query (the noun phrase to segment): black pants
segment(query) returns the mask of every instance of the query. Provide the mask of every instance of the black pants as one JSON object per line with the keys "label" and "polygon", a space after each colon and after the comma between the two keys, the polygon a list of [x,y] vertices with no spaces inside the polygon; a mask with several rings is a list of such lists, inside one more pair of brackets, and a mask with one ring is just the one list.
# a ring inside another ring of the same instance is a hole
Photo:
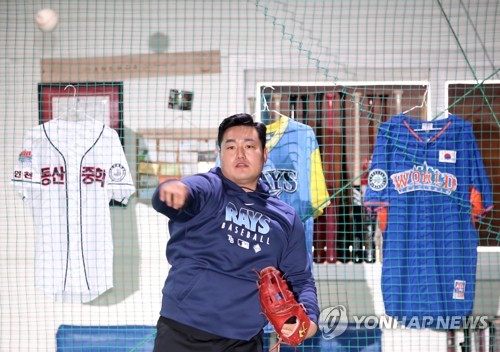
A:
{"label": "black pants", "polygon": [[157,334],[154,346],[154,352],[263,352],[263,330],[249,341],[230,339],[208,333],[198,329],[185,325],[164,317],[160,317],[157,323]]}

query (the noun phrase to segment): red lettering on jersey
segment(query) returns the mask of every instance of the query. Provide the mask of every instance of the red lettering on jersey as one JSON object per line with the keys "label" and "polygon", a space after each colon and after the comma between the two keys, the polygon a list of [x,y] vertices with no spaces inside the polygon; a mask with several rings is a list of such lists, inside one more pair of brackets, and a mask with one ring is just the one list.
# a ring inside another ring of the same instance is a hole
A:
{"label": "red lettering on jersey", "polygon": [[457,187],[457,178],[452,174],[443,172],[428,166],[425,161],[422,165],[414,165],[412,169],[391,175],[395,189],[400,194],[421,190],[437,192],[450,195]]}
{"label": "red lettering on jersey", "polygon": [[82,178],[82,182],[85,184],[92,184],[94,181],[95,172],[95,168],[91,166],[83,166],[82,169],[82,175],[81,173]]}
{"label": "red lettering on jersey", "polygon": [[407,186],[410,174],[409,172],[405,172],[403,173],[397,174],[392,176],[391,178],[392,178],[395,185],[396,189],[399,189]]}
{"label": "red lettering on jersey", "polygon": [[41,181],[42,185],[46,186],[52,184],[62,185],[65,184],[65,177],[66,171],[64,167],[65,166],[54,166],[51,173],[51,167],[45,167],[41,169]]}
{"label": "red lettering on jersey", "polygon": [[419,171],[413,171],[411,177],[413,184],[417,184],[420,183],[421,175]]}
{"label": "red lettering on jersey", "polygon": [[53,168],[52,180],[53,184],[64,184],[65,176],[66,173],[64,167],[62,166],[57,167],[57,166]]}
{"label": "red lettering on jersey", "polygon": [[441,172],[439,170],[435,170],[434,184],[439,187],[443,186],[442,185],[442,182],[438,181],[441,179]]}
{"label": "red lettering on jersey", "polygon": [[449,174],[445,174],[444,179],[444,183],[443,187],[448,189],[455,190],[457,187],[457,180],[454,176]]}
{"label": "red lettering on jersey", "polygon": [[104,187],[106,175],[106,171],[100,168],[96,168],[95,178],[97,183],[98,181],[101,185],[101,187]]}
{"label": "red lettering on jersey", "polygon": [[41,181],[42,185],[46,186],[51,184],[51,176],[50,167],[46,167],[41,169]]}
{"label": "red lettering on jersey", "polygon": [[422,183],[428,184],[432,184],[431,176],[432,176],[430,172],[425,171],[423,174],[422,181]]}
{"label": "red lettering on jersey", "polygon": [[81,171],[82,181],[84,184],[89,185],[95,182],[99,182],[102,188],[105,184],[106,173],[105,170],[102,169],[98,167],[88,166],[83,166]]}

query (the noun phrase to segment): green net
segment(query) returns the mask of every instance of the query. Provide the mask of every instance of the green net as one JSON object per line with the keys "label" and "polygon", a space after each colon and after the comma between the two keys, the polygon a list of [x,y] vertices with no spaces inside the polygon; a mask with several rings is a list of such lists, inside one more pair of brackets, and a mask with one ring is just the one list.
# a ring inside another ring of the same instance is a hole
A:
{"label": "green net", "polygon": [[[164,254],[169,235],[168,220],[152,208],[151,197],[159,182],[207,171],[217,163],[217,129],[223,118],[243,111],[268,125],[269,159],[262,176],[273,194],[295,207],[304,225],[321,310],[318,333],[295,350],[302,351],[492,351],[498,348],[495,331],[500,308],[500,215],[500,95],[498,1],[323,1],[211,1],[30,1],[0,0],[0,110],[2,114],[1,171],[0,322],[0,351],[151,351],[155,339],[164,282],[170,268]],[[277,341],[276,333],[266,326],[263,347],[270,350]],[[281,351],[294,350],[282,344]]]}

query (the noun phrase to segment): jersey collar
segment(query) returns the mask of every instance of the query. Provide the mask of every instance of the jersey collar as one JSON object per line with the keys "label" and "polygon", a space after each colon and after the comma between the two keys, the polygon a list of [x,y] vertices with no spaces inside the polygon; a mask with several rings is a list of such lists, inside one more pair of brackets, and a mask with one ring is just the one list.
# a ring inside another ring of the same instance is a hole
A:
{"label": "jersey collar", "polygon": [[[413,136],[420,142],[424,142],[424,141],[420,135],[411,127],[410,123],[416,123],[416,120],[410,118],[406,116],[403,122],[406,127]],[[446,123],[444,127],[443,127],[431,138],[426,142],[433,142],[439,138],[450,126],[451,126],[452,122],[451,120]],[[418,123],[422,123],[424,121],[418,121]]]}
{"label": "jersey collar", "polygon": [[289,123],[290,118],[284,115],[280,115],[279,120],[271,124],[267,125],[266,134],[269,139],[267,139],[266,146],[270,152],[273,149],[279,141],[283,135]]}

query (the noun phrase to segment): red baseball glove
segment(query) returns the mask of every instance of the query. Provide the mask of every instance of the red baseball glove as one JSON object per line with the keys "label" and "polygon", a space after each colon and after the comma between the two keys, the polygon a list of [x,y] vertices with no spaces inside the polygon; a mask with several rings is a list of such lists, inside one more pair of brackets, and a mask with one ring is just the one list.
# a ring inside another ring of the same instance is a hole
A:
{"label": "red baseball glove", "polygon": [[[281,341],[292,346],[298,346],[305,338],[311,323],[310,319],[306,314],[305,309],[302,304],[297,303],[296,299],[279,271],[273,267],[266,267],[259,273],[259,280],[257,283],[259,290],[259,297],[262,309],[264,314],[272,325],[279,337],[278,346]],[[281,334],[284,323],[296,325],[292,333],[288,335]]]}

